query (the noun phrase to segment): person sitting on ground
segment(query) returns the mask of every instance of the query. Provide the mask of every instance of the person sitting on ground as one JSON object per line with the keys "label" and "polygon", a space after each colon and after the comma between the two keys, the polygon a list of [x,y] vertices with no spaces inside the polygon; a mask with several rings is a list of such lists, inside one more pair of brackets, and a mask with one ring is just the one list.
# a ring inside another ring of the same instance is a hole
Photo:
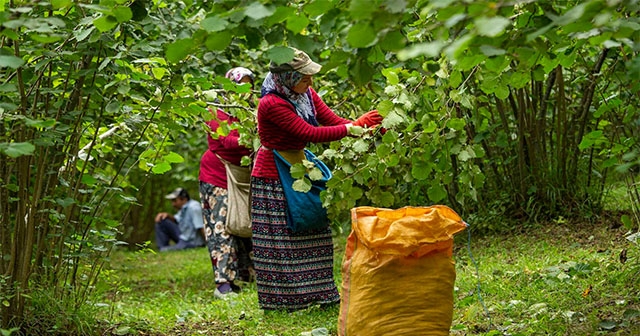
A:
{"label": "person sitting on ground", "polygon": [[[164,212],[158,213],[155,218],[155,229],[156,243],[160,251],[180,250],[205,246],[206,235],[205,234],[201,207],[199,202],[194,200],[190,199],[188,192],[183,188],[178,188],[164,197],[171,200],[173,206],[178,212],[174,215]],[[172,240],[175,244],[171,245]]]}

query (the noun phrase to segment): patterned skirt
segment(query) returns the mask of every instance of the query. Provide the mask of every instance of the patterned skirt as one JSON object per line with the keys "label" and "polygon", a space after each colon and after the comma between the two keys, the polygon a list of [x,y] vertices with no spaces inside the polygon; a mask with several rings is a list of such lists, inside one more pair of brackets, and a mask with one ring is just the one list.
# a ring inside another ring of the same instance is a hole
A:
{"label": "patterned skirt", "polygon": [[201,181],[199,189],[208,247],[211,259],[216,284],[227,283],[232,283],[237,280],[248,282],[252,281],[254,277],[253,263],[251,259],[252,243],[250,238],[244,238],[228,234],[225,229],[228,193],[227,190]]}
{"label": "patterned skirt", "polygon": [[283,309],[291,311],[305,308],[315,303],[324,304],[336,303],[340,300],[333,276],[333,247],[331,231],[329,228],[299,233],[295,233],[286,227],[286,206],[281,181],[274,179],[267,179],[252,177],[251,185],[253,242],[254,246],[254,261],[259,304],[262,309],[268,310]]}

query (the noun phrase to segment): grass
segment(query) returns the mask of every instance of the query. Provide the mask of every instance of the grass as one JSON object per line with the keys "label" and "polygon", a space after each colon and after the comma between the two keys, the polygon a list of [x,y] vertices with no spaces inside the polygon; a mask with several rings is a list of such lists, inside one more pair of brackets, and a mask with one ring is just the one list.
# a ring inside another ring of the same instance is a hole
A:
{"label": "grass", "polygon": [[[625,229],[605,223],[589,224],[557,222],[516,234],[471,237],[472,260],[468,250],[466,232],[457,236],[455,253],[457,277],[454,298],[454,318],[451,335],[640,335],[640,276],[639,247],[624,239]],[[101,296],[97,301],[99,309],[98,319],[103,321],[103,335],[297,335],[323,327],[331,335],[336,335],[338,307],[323,309],[315,307],[293,313],[277,312],[266,313],[258,308],[255,285],[247,285],[238,297],[227,300],[216,300],[213,296],[213,276],[206,249],[157,254],[149,252],[117,252],[112,256],[111,269],[98,287]],[[335,274],[337,283],[341,281],[339,271],[345,240],[342,236],[336,240]],[[623,264],[620,255],[624,249],[627,257]],[[402,278],[395,289],[401,293]],[[312,334],[323,334],[320,329]]]}

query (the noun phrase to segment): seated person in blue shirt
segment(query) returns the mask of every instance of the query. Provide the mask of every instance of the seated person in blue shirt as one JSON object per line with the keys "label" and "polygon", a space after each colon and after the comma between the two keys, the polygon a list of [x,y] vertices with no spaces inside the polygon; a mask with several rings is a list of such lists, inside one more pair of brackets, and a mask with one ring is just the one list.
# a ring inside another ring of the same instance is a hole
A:
{"label": "seated person in blue shirt", "polygon": [[[172,215],[166,212],[161,212],[156,215],[155,220],[155,233],[157,245],[160,251],[180,250],[185,249],[205,246],[206,236],[204,228],[201,205],[198,201],[192,200],[186,190],[182,188],[178,188],[164,197],[170,199],[174,208],[178,210],[176,214]],[[170,245],[171,240],[176,244]]]}

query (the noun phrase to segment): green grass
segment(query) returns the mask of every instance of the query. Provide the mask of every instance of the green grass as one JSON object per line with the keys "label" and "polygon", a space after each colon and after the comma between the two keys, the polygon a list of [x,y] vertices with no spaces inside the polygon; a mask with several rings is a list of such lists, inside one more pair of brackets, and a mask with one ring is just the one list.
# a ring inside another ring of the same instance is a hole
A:
{"label": "green grass", "polygon": [[[455,254],[457,275],[452,335],[640,335],[640,299],[639,248],[622,237],[625,232],[622,228],[611,229],[605,224],[594,225],[563,223],[537,228],[527,233],[472,237],[471,248],[476,263],[470,258],[465,231],[457,237]],[[255,285],[246,286],[238,297],[226,301],[213,299],[213,275],[206,249],[157,254],[149,252],[117,252],[111,257],[111,270],[98,287],[100,293],[98,317],[108,329],[105,334],[158,335],[295,335],[325,327],[331,335],[336,335],[338,306],[324,310],[318,307],[292,313],[278,312],[265,313],[258,308]],[[340,284],[339,268],[345,243],[342,237],[336,240],[336,282]],[[620,254],[623,249],[627,251],[626,263],[620,262]],[[478,297],[478,285],[482,298]]]}

